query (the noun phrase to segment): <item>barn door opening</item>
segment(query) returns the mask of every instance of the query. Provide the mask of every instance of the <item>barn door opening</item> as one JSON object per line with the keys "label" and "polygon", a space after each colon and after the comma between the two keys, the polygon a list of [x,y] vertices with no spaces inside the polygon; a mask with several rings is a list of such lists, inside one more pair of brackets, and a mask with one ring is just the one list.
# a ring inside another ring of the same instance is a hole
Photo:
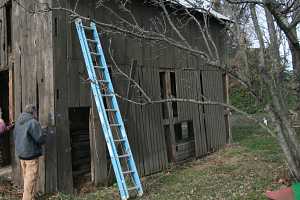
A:
{"label": "barn door opening", "polygon": [[[8,70],[6,71],[1,71],[0,74],[0,105],[2,112],[2,117],[6,124],[10,123],[9,122],[9,72]],[[10,148],[10,139],[9,134],[8,132],[1,136],[0,143],[0,167],[3,167],[10,164],[11,163]]]}
{"label": "barn door opening", "polygon": [[71,142],[72,164],[72,166],[74,185],[75,188],[79,188],[81,184],[85,182],[90,181],[91,163],[90,146],[89,127],[89,123],[90,107],[73,107],[69,109],[70,134]]}
{"label": "barn door opening", "polygon": [[[164,131],[166,144],[167,153],[169,162],[176,162],[176,149],[175,128],[174,123],[178,118],[178,113],[177,102],[165,102],[161,104],[162,108],[162,117],[164,125]],[[167,70],[166,70],[159,72],[160,82],[160,91],[161,99],[169,99],[176,98],[177,96],[175,73],[175,72]]]}
{"label": "barn door opening", "polygon": [[175,135],[176,147],[176,156],[175,158],[176,162],[182,162],[194,157],[195,155],[195,147],[194,132],[193,121],[191,120],[189,121],[185,121],[177,123],[174,126]]}

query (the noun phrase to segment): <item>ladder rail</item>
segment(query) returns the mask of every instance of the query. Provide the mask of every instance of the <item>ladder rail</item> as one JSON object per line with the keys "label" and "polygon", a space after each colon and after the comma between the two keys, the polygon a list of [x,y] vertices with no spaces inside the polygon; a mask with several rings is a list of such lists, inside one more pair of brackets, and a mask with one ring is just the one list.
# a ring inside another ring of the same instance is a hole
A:
{"label": "ladder rail", "polygon": [[102,113],[105,113],[105,107],[103,102],[99,84],[97,80],[97,77],[94,70],[90,68],[94,66],[92,58],[90,52],[88,44],[86,40],[85,32],[83,28],[82,22],[78,19],[75,23],[76,23],[77,26],[76,26],[79,36],[80,43],[83,50],[83,53],[85,60],[86,65],[88,66],[87,69],[90,79],[95,81],[91,81],[91,86],[94,96],[97,107],[100,120],[103,127],[103,130],[105,138],[107,142],[108,151],[109,151],[112,162],[113,167],[116,174],[116,177],[120,192],[121,198],[125,199],[129,198],[129,196],[126,184],[125,179],[122,173],[121,166],[119,159],[113,155],[117,155],[117,151],[114,144],[111,140],[112,136],[111,130],[109,127],[107,116]]}
{"label": "ladder rail", "polygon": [[[129,143],[124,124],[119,107],[113,85],[108,68],[98,32],[95,23],[91,22],[89,26],[84,26],[81,19],[77,18],[75,22],[78,35],[89,78],[91,87],[102,127],[111,161],[119,189],[121,199],[125,200],[129,198],[129,191],[134,190],[138,193],[139,196],[142,196],[143,192],[142,186]],[[93,38],[87,38],[86,31],[91,31]],[[128,175],[131,179],[131,184],[126,182]],[[135,187],[131,187],[133,183]]]}
{"label": "ladder rail", "polygon": [[[96,50],[97,48],[97,53],[99,54],[101,65],[105,68],[104,73],[105,79],[109,81],[108,88],[114,95],[115,93],[112,84],[112,83],[107,66],[103,50],[98,33],[96,28],[96,24],[93,22],[91,22],[91,26],[93,30],[93,32],[94,40],[97,41]],[[123,143],[125,147],[125,152],[126,152],[131,155],[131,159],[128,159],[127,162],[131,169],[128,169],[136,172],[135,174],[134,172],[132,177],[134,182],[137,187],[138,193],[141,196],[143,193],[142,186],[140,180],[140,179],[137,173],[137,169],[133,159],[133,155],[130,146],[128,142]],[[128,141],[128,139],[125,128],[124,124],[119,107],[117,101],[115,94],[114,96],[112,99],[113,108],[117,110],[115,114],[118,124],[122,124],[119,128],[123,139],[125,139]]]}

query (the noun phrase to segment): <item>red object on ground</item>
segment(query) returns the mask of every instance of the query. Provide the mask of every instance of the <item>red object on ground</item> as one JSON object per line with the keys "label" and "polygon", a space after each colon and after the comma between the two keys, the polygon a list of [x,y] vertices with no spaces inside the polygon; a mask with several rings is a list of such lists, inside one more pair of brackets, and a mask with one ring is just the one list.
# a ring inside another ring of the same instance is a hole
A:
{"label": "red object on ground", "polygon": [[286,188],[276,191],[267,191],[265,195],[271,200],[294,200],[294,196],[292,188],[288,187],[290,188]]}

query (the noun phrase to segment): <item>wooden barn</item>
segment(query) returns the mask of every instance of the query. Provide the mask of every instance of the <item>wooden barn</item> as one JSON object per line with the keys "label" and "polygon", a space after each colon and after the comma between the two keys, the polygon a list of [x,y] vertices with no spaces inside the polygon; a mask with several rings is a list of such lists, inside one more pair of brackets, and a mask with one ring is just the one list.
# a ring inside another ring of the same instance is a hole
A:
{"label": "wooden barn", "polygon": [[[45,154],[40,160],[40,177],[39,186],[41,191],[48,192],[57,191],[72,192],[79,178],[85,176],[96,184],[106,184],[112,172],[109,157],[106,151],[106,144],[101,133],[101,128],[90,91],[90,86],[86,79],[85,66],[74,24],[66,10],[58,9],[49,12],[48,7],[74,9],[76,1],[72,0],[57,1],[53,0],[0,0],[0,102],[6,121],[14,121],[22,111],[26,104],[37,104],[41,125],[49,127]],[[228,121],[223,107],[216,105],[206,105],[178,102],[142,105],[130,103],[126,98],[136,102],[142,101],[140,92],[129,79],[125,77],[114,66],[108,52],[110,40],[113,56],[120,69],[138,82],[151,98],[155,100],[174,97],[178,98],[203,100],[204,97],[214,101],[225,102],[226,96],[223,73],[204,64],[198,58],[170,45],[160,42],[152,43],[127,35],[106,31],[102,37],[116,92],[124,98],[119,101],[134,157],[141,177],[164,170],[169,163],[182,162],[189,159],[202,157],[226,144],[228,137]],[[76,6],[76,12],[83,16],[107,23],[118,23],[118,19],[110,12],[96,6],[97,0],[80,0]],[[132,0],[129,6],[141,27],[151,28],[151,20],[162,15],[159,7],[139,1]],[[223,20],[213,15],[209,15],[209,30],[219,50],[221,58],[225,61],[224,25]],[[188,41],[199,49],[206,51],[204,42],[195,23],[190,21],[181,31]],[[20,167],[14,153],[13,143],[7,139],[3,155],[11,154],[11,164],[13,168],[13,179],[16,184],[21,184]],[[118,8],[116,1],[109,1],[105,3],[114,10]],[[194,13],[199,21],[203,23],[203,13]],[[178,18],[183,17],[176,13],[171,17]],[[171,30],[169,35],[175,35]]]}

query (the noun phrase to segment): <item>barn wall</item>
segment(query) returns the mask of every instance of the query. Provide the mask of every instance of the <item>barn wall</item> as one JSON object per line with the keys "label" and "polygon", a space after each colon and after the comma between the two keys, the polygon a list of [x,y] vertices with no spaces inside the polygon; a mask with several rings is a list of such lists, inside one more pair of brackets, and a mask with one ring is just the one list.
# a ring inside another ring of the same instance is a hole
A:
{"label": "barn wall", "polygon": [[[39,187],[41,191],[46,191],[45,182],[52,184],[55,189],[56,179],[56,168],[55,161],[56,157],[55,142],[54,117],[54,100],[53,77],[52,20],[50,13],[38,14],[34,14],[27,12],[34,7],[29,1],[22,0],[17,3],[13,0],[12,5],[12,51],[11,68],[13,81],[14,95],[14,111],[15,121],[27,104],[34,104],[38,107],[39,113],[39,120],[42,126],[49,126],[49,136],[47,140],[47,146],[51,146],[51,148],[45,150],[45,155],[40,158],[40,172]],[[13,178],[18,185],[22,182],[20,172],[19,160],[15,157],[13,160]],[[52,3],[50,0],[41,0],[36,2]],[[2,55],[1,59],[1,63],[6,62]]]}
{"label": "barn wall", "polygon": [[[69,58],[68,53],[70,50],[68,40],[68,33],[69,27],[67,21],[68,18],[65,12],[57,10],[53,12],[52,20],[53,22],[53,45],[54,53],[53,57],[54,61],[54,80],[55,84],[54,88],[55,110],[56,115],[55,116],[57,139],[56,137],[57,164],[56,162],[57,174],[57,187],[59,191],[71,193],[73,192],[73,185],[72,170],[71,155],[70,132],[69,128],[68,105],[69,93],[68,80],[70,80],[68,72],[70,66],[68,62]],[[68,6],[67,1],[60,2],[64,8]]]}
{"label": "barn wall", "polygon": [[7,34],[6,13],[7,9],[6,11],[7,0],[2,0],[0,6],[1,4],[0,15],[0,52],[0,71],[4,70],[8,70],[9,66],[8,68],[7,55],[8,57],[7,50]]}
{"label": "barn wall", "polygon": [[[107,170],[106,149],[104,140],[101,136],[101,130],[98,117],[93,106],[89,85],[85,80],[87,76],[74,25],[64,11],[53,11],[52,15],[48,13],[31,14],[27,11],[37,7],[28,1],[20,0],[25,9],[14,1],[12,7],[12,55],[9,59],[6,29],[6,15],[4,7],[0,11],[0,70],[9,69],[15,102],[12,107],[14,111],[10,116],[16,118],[22,111],[26,104],[31,103],[36,104],[39,108],[39,119],[43,125],[49,127],[49,134],[45,156],[41,158],[40,181],[40,189],[46,191],[53,191],[58,190],[72,193],[73,185],[71,151],[68,107],[91,107],[90,130],[92,165],[91,169],[93,181],[100,184],[107,181]],[[176,87],[178,98],[191,98],[200,100],[205,96],[211,100],[224,101],[222,73],[202,64],[200,60],[182,51],[161,43],[154,44],[117,34],[103,34],[103,42],[108,63],[112,65],[108,52],[109,38],[112,42],[113,56],[123,71],[127,73],[144,88],[154,100],[161,99],[159,77],[161,71],[176,72]],[[226,141],[224,110],[221,106],[205,106],[193,104],[178,103],[178,116],[168,120],[162,119],[162,107],[159,103],[143,106],[136,105],[120,100],[120,106],[125,122],[134,157],[140,174],[145,175],[151,174],[166,168],[168,161],[165,133],[165,126],[184,121],[192,121],[193,125],[195,141],[195,151],[197,158],[221,147]],[[113,67],[112,74],[117,93],[136,101],[141,101],[140,94],[133,85]],[[103,21],[110,22],[115,18],[105,12],[95,11],[95,1],[91,0],[79,1],[77,10],[80,14]],[[149,19],[155,15],[159,15],[157,8],[146,8],[141,4],[134,4],[132,7],[139,23],[145,27],[150,28]],[[206,51],[202,38],[198,36],[198,31],[195,24],[191,24],[182,32],[189,37],[189,42],[201,50]],[[212,20],[211,29],[222,57],[224,52],[223,45],[221,27]],[[20,167],[17,160],[13,159],[14,181],[21,184]],[[62,6],[69,8],[74,8],[74,1],[62,1]],[[173,32],[167,32],[171,36],[176,37]],[[4,4],[7,0],[1,0],[0,5]],[[44,3],[52,0],[38,0]]]}
{"label": "barn wall", "polygon": [[[150,43],[118,34],[103,34],[102,42],[105,50],[108,65],[113,66],[108,52],[109,40],[113,41],[111,45],[113,55],[121,70],[131,75],[134,80],[141,84],[154,100],[161,99],[160,95],[159,71],[175,71],[178,98],[194,98],[200,100],[205,96],[213,100],[223,100],[223,85],[221,72],[212,70],[198,59],[180,50],[162,43]],[[158,104],[143,106],[131,104],[123,100],[119,100],[121,110],[126,126],[129,139],[137,165],[139,173],[143,175],[152,174],[166,167],[168,163],[167,150],[164,129],[166,125],[172,125],[176,122],[192,121],[195,139],[195,152],[197,157],[205,155],[211,150],[216,150],[225,143],[225,125],[223,108],[216,106],[205,106],[193,104],[178,103],[178,117],[165,121],[162,117],[162,106]],[[55,103],[57,135],[57,155],[58,177],[64,177],[58,180],[58,189],[68,191],[72,188],[72,172],[70,148],[70,135],[68,127],[69,120],[68,107],[91,107],[92,101],[89,85],[86,81],[87,76],[85,70],[84,62],[75,30],[74,24],[70,22],[65,12],[56,11],[53,16],[55,80]],[[91,144],[92,150],[92,178],[97,183],[105,183],[107,171],[106,149],[102,138],[98,136],[100,132],[98,116],[92,108],[90,128],[90,136],[91,142],[97,138],[97,143]],[[116,68],[112,66],[112,74],[116,92],[123,96],[141,102],[140,94],[132,84],[118,72]],[[84,16],[107,22],[115,20],[107,11],[96,9],[95,0],[79,1],[76,11]],[[150,28],[149,19],[160,14],[157,8],[144,7],[143,4],[134,4],[132,7],[139,23],[143,26]],[[183,32],[190,38],[190,43],[199,49],[206,51],[203,40],[198,34],[198,29],[191,23]],[[211,27],[213,34],[217,34],[221,28],[213,21]],[[63,6],[73,9],[75,5],[73,1],[66,1]],[[214,38],[219,46],[222,42],[217,40],[219,36]],[[169,35],[175,37],[174,32],[168,32]],[[98,155],[103,155],[100,159]]]}

